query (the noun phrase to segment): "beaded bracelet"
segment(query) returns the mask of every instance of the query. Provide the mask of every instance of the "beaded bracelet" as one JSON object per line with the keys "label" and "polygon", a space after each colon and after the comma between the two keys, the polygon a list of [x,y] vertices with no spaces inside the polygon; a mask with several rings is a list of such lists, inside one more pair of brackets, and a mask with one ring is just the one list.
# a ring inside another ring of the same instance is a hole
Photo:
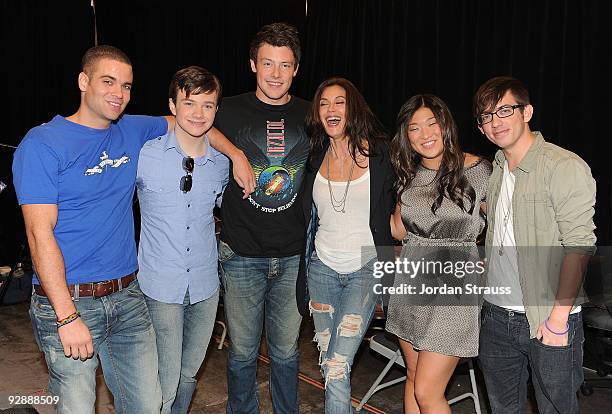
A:
{"label": "beaded bracelet", "polygon": [[562,336],[568,333],[569,329],[569,323],[566,323],[566,329],[562,332],[556,332],[551,329],[548,324],[548,317],[544,322],[546,329],[553,334],[558,336]]}
{"label": "beaded bracelet", "polygon": [[58,328],[68,324],[72,322],[81,316],[79,312],[75,310],[75,312],[66,317],[66,318],[56,321],[56,324]]}

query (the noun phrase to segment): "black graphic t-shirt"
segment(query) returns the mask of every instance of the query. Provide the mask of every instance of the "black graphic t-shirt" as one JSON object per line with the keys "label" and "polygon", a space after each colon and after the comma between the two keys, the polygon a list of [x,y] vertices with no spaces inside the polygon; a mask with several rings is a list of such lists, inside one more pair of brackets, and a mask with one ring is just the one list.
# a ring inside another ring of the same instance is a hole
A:
{"label": "black graphic t-shirt", "polygon": [[301,253],[305,225],[298,192],[301,186],[309,149],[309,144],[304,128],[304,119],[309,105],[307,101],[294,97],[285,105],[269,105],[259,100],[253,92],[223,99],[214,124],[221,131],[239,148],[244,151],[255,173],[256,189],[247,199],[243,199],[242,189],[231,178],[223,196],[221,238],[239,255],[249,257],[285,257]]}

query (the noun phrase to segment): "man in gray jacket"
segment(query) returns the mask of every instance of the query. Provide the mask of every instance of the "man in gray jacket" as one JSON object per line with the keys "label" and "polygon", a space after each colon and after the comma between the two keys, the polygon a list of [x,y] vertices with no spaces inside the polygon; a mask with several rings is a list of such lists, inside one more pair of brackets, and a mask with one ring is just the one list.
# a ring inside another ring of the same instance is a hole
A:
{"label": "man in gray jacket", "polygon": [[495,77],[481,85],[474,98],[474,112],[480,131],[500,149],[496,154],[488,188],[486,251],[488,262],[488,290],[484,296],[479,356],[493,413],[519,413],[525,410],[527,391],[528,365],[531,369],[539,413],[579,413],[576,391],[583,381],[582,366],[582,346],[584,340],[580,304],[585,301],[582,287],[583,275],[590,256],[595,252],[594,213],[596,186],[588,165],[575,154],[545,141],[540,132],[530,130],[529,123],[534,111],[526,88],[519,80],[509,77]]}

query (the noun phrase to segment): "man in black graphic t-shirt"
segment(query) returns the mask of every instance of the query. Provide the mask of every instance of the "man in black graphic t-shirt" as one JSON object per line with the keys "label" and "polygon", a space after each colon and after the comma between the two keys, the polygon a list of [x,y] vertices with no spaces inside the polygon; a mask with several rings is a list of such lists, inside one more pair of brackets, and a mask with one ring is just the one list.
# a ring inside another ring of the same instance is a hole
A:
{"label": "man in black graphic t-shirt", "polygon": [[231,341],[228,364],[228,413],[252,413],[259,411],[256,378],[256,366],[264,316],[269,355],[271,362],[271,395],[275,413],[298,413],[298,337],[301,318],[296,304],[295,290],[305,225],[298,192],[300,188],[308,155],[309,146],[303,123],[309,103],[288,93],[293,79],[297,73],[300,56],[300,47],[296,29],[286,24],[276,23],[263,27],[251,44],[250,55],[251,69],[256,74],[257,86],[256,91],[224,99],[217,115],[215,124],[247,157],[255,173],[256,189],[247,199],[243,199],[243,192],[232,179],[225,190],[222,208],[222,227],[219,253],[225,290],[225,310]]}
{"label": "man in black graphic t-shirt", "polygon": [[217,126],[238,148],[242,149],[250,162],[256,177],[256,190],[244,201],[241,188],[233,181],[225,191],[222,212],[223,221],[221,240],[229,245],[236,254],[248,257],[287,257],[299,254],[303,243],[304,232],[303,214],[299,208],[294,208],[302,178],[309,145],[302,125],[308,103],[293,96],[289,102],[280,105],[265,103],[258,98],[256,93],[252,92],[225,99],[219,112]]}

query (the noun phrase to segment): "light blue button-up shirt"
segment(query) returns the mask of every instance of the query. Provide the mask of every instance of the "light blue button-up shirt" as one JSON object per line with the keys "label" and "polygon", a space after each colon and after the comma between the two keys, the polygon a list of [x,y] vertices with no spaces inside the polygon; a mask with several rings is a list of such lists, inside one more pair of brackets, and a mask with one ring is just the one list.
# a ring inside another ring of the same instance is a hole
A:
{"label": "light blue button-up shirt", "polygon": [[192,190],[184,194],[179,187],[181,178],[186,174],[182,166],[182,161],[185,156],[178,143],[173,129],[165,135],[147,142],[140,152],[136,183],[141,213],[141,228],[138,255],[139,269],[138,278],[141,289],[148,296],[161,302],[182,304],[188,288],[190,303],[196,303],[212,296],[219,287],[217,264],[218,257],[213,212],[214,205],[220,205],[223,191],[228,180],[229,160],[209,145],[206,137],[207,152],[203,157],[195,158]]}

